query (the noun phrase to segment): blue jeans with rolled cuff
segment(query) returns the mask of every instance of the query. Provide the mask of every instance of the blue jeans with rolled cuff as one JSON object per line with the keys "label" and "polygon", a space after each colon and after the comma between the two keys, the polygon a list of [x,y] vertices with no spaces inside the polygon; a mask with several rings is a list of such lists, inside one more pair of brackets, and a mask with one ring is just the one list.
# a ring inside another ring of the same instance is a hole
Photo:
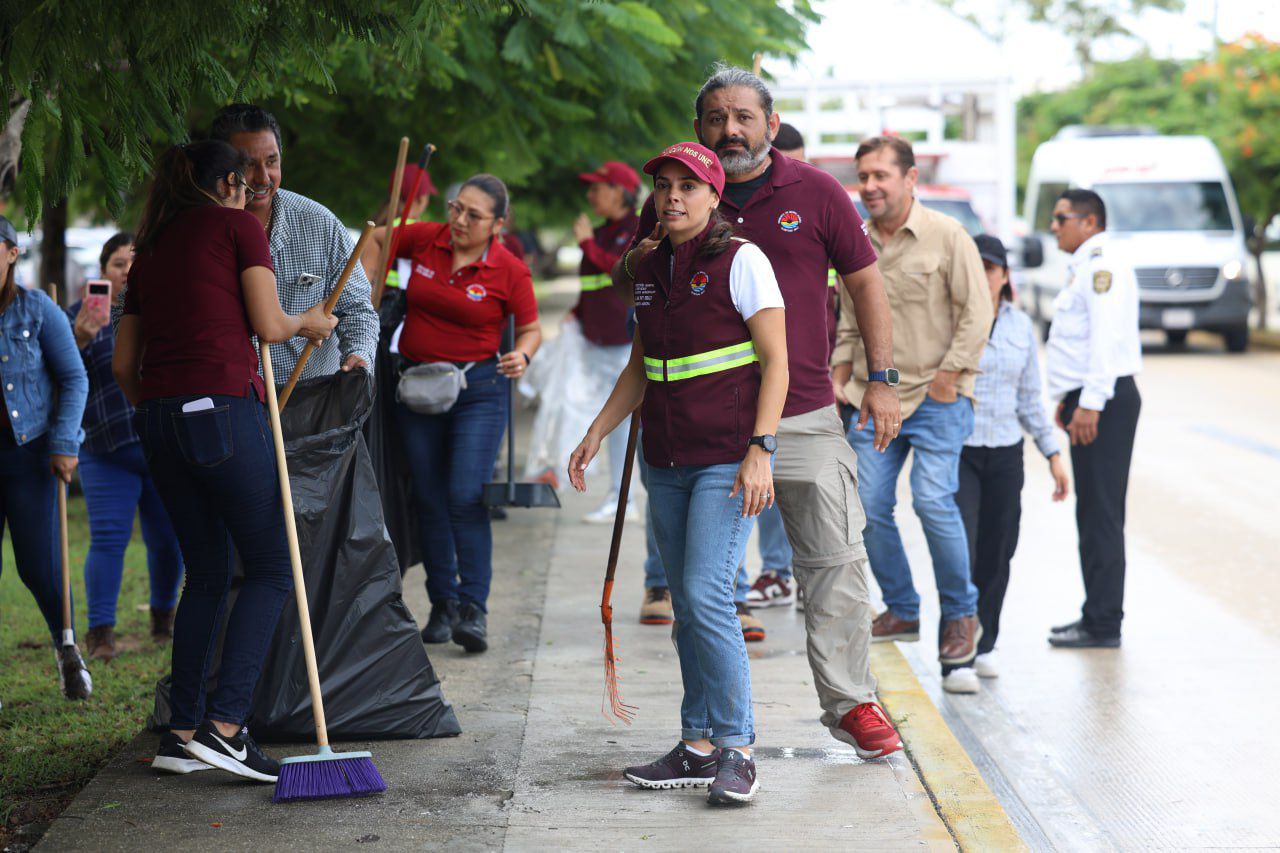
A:
{"label": "blue jeans with rolled cuff", "polygon": [[755,742],[749,662],[734,600],[735,577],[742,562],[754,518],[742,517],[742,495],[728,498],[738,469],[738,464],[649,468],[650,517],[671,593],[675,620],[673,633],[680,663],[684,694],[681,709],[682,739],[708,739],[717,747],[746,747]]}
{"label": "blue jeans with rolled cuff", "polygon": [[[135,409],[134,422],[153,481],[173,525],[187,570],[174,626],[171,697],[173,729],[193,729],[206,719],[235,724],[244,723],[282,609],[292,589],[292,574],[273,442],[264,405],[254,396],[198,395],[145,400]],[[245,576],[225,626],[217,686],[206,696],[206,682],[217,647],[218,632],[231,588],[236,552],[240,558]],[[182,412],[183,404],[208,396],[215,407],[195,412]]]}
{"label": "blue jeans with rolled cuff", "polygon": [[912,581],[911,570],[895,517],[897,479],[910,453],[914,452],[910,481],[914,510],[921,521],[932,560],[943,622],[977,614],[978,592],[971,579],[969,548],[963,521],[956,501],[961,450],[974,422],[972,402],[961,395],[954,403],[940,403],[929,397],[902,423],[900,433],[882,454],[873,448],[874,422],[870,418],[864,430],[849,429],[847,437],[857,455],[859,493],[867,518],[864,539],[871,567],[888,609],[901,620],[918,620],[920,599]]}
{"label": "blue jeans with rolled cuff", "polygon": [[98,454],[81,449],[79,469],[90,527],[90,544],[84,568],[90,628],[115,625],[118,599],[123,575],[125,551],[132,537],[135,512],[139,515],[150,580],[150,606],[157,610],[169,610],[177,605],[183,573],[183,563],[179,544],[166,510],[151,478],[140,442],[131,442],[106,453]]}
{"label": "blue jeans with rolled cuff", "polygon": [[492,536],[489,512],[483,501],[483,486],[491,480],[507,421],[507,379],[498,373],[496,359],[475,364],[467,373],[467,385],[449,412],[435,415],[414,413],[397,404],[401,433],[419,514],[418,522],[429,600],[435,605],[447,600],[473,603],[485,611],[492,577]]}
{"label": "blue jeans with rolled cuff", "polygon": [[62,620],[62,591],[56,482],[50,468],[48,438],[46,434],[19,446],[0,446],[0,538],[8,526],[19,577],[32,594],[45,619],[54,645],[61,645]]}

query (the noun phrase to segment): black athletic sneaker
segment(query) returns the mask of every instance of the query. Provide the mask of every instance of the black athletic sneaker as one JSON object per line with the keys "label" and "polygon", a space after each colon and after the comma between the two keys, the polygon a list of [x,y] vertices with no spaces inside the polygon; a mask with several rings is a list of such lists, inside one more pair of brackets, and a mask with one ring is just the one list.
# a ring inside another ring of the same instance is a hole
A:
{"label": "black athletic sneaker", "polygon": [[487,647],[486,633],[487,629],[485,612],[475,603],[469,602],[462,607],[459,620],[452,630],[452,638],[454,642],[460,645],[469,653],[477,653],[486,651]]}
{"label": "black athletic sneaker", "polygon": [[212,769],[212,766],[190,756],[184,749],[184,742],[175,734],[168,732],[162,736],[156,755],[152,762],[152,766],[155,770],[166,773],[181,775]]}
{"label": "black athletic sneaker", "polygon": [[424,643],[435,644],[448,642],[452,635],[453,628],[459,623],[459,602],[451,599],[443,601],[433,607],[427,624],[421,632],[421,637]]}
{"label": "black athletic sneaker", "polygon": [[221,735],[211,722],[205,721],[198,729],[190,742],[186,743],[183,748],[188,755],[216,768],[224,770],[251,780],[274,783],[278,780],[280,764],[262,752],[244,726],[237,735],[228,738]]}
{"label": "black athletic sneaker", "polygon": [[624,777],[637,786],[648,789],[669,789],[689,787],[707,787],[714,780],[720,751],[716,750],[710,756],[700,756],[687,749],[685,743],[680,743],[662,758],[649,764],[629,767],[624,770]]}
{"label": "black athletic sneaker", "polygon": [[751,802],[758,788],[758,782],[754,760],[735,749],[727,748],[721,750],[714,780],[711,785],[708,798],[709,804],[738,804]]}

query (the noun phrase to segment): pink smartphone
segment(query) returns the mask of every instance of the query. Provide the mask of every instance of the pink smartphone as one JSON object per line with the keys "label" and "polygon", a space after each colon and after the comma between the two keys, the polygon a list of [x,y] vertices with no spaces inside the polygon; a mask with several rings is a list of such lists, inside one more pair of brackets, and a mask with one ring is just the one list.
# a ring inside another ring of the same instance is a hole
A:
{"label": "pink smartphone", "polygon": [[87,294],[84,300],[85,309],[99,322],[104,325],[110,321],[110,305],[111,283],[106,280],[92,280],[87,283]]}

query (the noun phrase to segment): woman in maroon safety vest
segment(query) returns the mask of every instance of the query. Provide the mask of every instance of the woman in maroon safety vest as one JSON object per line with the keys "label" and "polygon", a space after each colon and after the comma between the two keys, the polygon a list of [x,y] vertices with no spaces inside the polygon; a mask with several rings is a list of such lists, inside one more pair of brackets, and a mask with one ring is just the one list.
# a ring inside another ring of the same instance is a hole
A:
{"label": "woman in maroon safety vest", "polygon": [[654,194],[659,220],[651,239],[623,257],[634,278],[637,330],[629,360],[608,401],[571,457],[569,475],[574,488],[585,491],[584,469],[599,450],[602,440],[642,403],[643,455],[650,468],[649,491],[651,521],[670,585],[684,692],[681,710],[681,742],[664,757],[650,764],[626,768],[624,776],[639,787],[659,789],[710,786],[709,803],[749,802],[758,786],[750,749],[755,739],[748,658],[733,599],[734,580],[755,516],[772,503],[772,455],[788,382],[783,300],[769,262],[758,246],[732,236],[732,228],[717,212],[726,177],[716,154],[696,143],[678,143],[647,163],[643,171],[654,176]]}

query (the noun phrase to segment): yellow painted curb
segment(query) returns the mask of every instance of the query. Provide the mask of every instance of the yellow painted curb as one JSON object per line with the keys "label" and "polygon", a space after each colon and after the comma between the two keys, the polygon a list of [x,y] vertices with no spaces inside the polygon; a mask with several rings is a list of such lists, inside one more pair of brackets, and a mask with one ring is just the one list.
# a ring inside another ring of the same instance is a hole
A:
{"label": "yellow painted curb", "polygon": [[921,685],[907,661],[893,642],[872,645],[871,664],[879,683],[878,692],[882,703],[897,728],[924,784],[934,801],[938,812],[962,850],[1023,850],[1027,848],[1003,809]]}

